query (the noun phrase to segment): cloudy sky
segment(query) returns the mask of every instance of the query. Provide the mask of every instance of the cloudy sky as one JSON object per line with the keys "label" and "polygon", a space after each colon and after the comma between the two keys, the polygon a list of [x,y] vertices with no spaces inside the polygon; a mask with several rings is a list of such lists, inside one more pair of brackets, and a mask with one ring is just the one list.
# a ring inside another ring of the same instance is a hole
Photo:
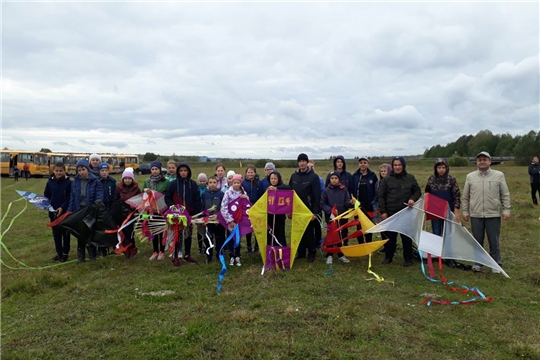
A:
{"label": "cloudy sky", "polygon": [[206,155],[214,157],[294,158],[303,151],[311,157],[420,154],[429,146],[455,141],[461,134],[474,134],[483,129],[515,135],[540,130],[539,101],[539,3],[124,3],[3,3],[2,14],[2,147],[39,150],[42,146],[57,151]]}

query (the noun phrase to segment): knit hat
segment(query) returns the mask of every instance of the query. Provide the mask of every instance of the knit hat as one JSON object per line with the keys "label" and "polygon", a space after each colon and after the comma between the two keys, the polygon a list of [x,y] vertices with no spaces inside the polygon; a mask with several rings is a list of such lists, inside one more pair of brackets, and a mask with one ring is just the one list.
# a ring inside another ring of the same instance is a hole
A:
{"label": "knit hat", "polygon": [[109,170],[109,165],[106,163],[103,162],[99,164],[98,169],[99,170],[101,171],[103,169]]}
{"label": "knit hat", "polygon": [[161,162],[160,162],[156,160],[150,163],[150,170],[153,167],[155,167],[159,169],[161,172],[162,166]]}
{"label": "knit hat", "polygon": [[243,179],[241,174],[234,174],[232,177],[232,181],[239,180],[237,181],[242,181],[242,179]]}
{"label": "knit hat", "polygon": [[308,162],[309,160],[308,156],[304,153],[302,153],[298,155],[297,162],[304,161]]}
{"label": "knit hat", "polygon": [[129,172],[134,173],[134,171],[133,167],[129,167],[125,168],[126,169],[124,170]]}
{"label": "knit hat", "polygon": [[91,156],[90,154],[89,161],[91,161],[93,159],[98,159],[101,163],[101,156],[97,154],[92,154]]}
{"label": "knit hat", "polygon": [[206,174],[204,173],[200,173],[198,176],[198,180],[199,182],[202,181],[208,181],[208,178]]}
{"label": "knit hat", "polygon": [[270,169],[274,170],[276,169],[275,165],[271,162],[270,162],[266,163],[266,164],[264,169],[266,170]]}
{"label": "knit hat", "polygon": [[335,176],[339,178],[340,177],[338,172],[337,171],[333,171],[329,173],[329,178],[332,178],[330,177]]}
{"label": "knit hat", "polygon": [[231,170],[227,172],[227,178],[229,178],[231,176],[235,175],[235,172],[232,170]]}
{"label": "knit hat", "polygon": [[127,177],[132,179],[135,180],[133,172],[129,171],[126,169],[122,174],[122,179],[126,178]]}
{"label": "knit hat", "polygon": [[76,168],[80,167],[81,166],[85,167],[88,170],[90,170],[88,161],[83,159],[79,159],[81,160],[78,160],[76,164]]}

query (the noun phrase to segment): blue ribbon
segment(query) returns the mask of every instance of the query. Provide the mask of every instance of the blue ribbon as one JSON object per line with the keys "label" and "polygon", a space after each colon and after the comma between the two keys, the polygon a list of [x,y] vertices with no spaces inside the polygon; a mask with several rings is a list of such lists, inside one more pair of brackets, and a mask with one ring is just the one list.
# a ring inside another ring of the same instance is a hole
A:
{"label": "blue ribbon", "polygon": [[230,240],[231,241],[234,236],[235,240],[234,248],[238,248],[240,245],[240,236],[239,225],[237,224],[225,241],[221,248],[219,252],[219,258],[222,265],[222,268],[220,273],[218,277],[218,281],[217,290],[220,291],[222,286],[222,281],[226,273],[227,269],[225,259],[222,252]]}
{"label": "blue ribbon", "polygon": [[[433,282],[443,282],[440,280],[432,278],[426,274],[425,269],[425,268],[422,256],[422,251],[420,250],[418,250],[420,258],[421,267],[423,275],[429,280]],[[449,285],[450,285],[454,283],[454,281],[450,282],[446,283]]]}

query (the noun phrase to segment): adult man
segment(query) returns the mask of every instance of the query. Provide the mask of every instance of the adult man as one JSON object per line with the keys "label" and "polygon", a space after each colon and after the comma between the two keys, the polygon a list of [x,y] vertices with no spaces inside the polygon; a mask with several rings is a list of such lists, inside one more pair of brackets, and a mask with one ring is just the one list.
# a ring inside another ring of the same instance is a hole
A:
{"label": "adult man", "polygon": [[[414,176],[406,172],[406,163],[404,157],[395,157],[392,161],[392,172],[387,176],[381,180],[378,195],[379,206],[382,218],[385,219],[395,214],[408,206],[412,206],[421,197],[421,190]],[[385,259],[382,264],[387,264],[391,263],[395,252],[398,232],[387,231],[386,234],[389,240],[385,245]],[[403,266],[407,267],[412,266],[412,258],[413,254],[412,247],[412,239],[405,235],[401,234],[403,249],[404,262]]]}
{"label": "adult man", "polygon": [[[369,212],[373,212],[373,203],[377,194],[376,192],[378,181],[376,174],[369,169],[369,159],[365,156],[360,156],[358,163],[358,170],[355,171],[352,176],[353,180],[353,191],[351,195],[355,196],[360,203],[361,208],[366,214]],[[363,236],[357,238],[359,243],[368,242],[372,242],[372,234],[364,234]],[[361,230],[361,225],[356,228]]]}
{"label": "adult man", "polygon": [[28,181],[30,174],[30,166],[26,163],[25,162],[23,166],[23,170],[24,176],[26,181]]}
{"label": "adult man", "polygon": [[308,250],[308,262],[314,262],[316,253],[316,243],[314,233],[314,226],[320,226],[316,221],[317,215],[320,211],[320,200],[321,192],[318,175],[308,166],[309,157],[306,154],[302,153],[297,157],[298,169],[290,176],[289,185],[297,194],[304,203],[311,211],[313,215],[311,221],[307,227],[300,242],[297,253],[299,258],[305,257],[305,251]]}
{"label": "adult man", "polygon": [[[476,159],[478,170],[470,173],[467,175],[464,187],[462,200],[463,220],[467,221],[471,220],[471,227],[473,235],[479,244],[483,246],[484,240],[484,235],[487,234],[491,257],[500,265],[502,265],[499,246],[499,239],[501,224],[501,211],[503,220],[508,220],[510,217],[510,196],[503,172],[490,169],[491,161],[491,155],[484,151],[477,154]],[[475,264],[472,270],[477,272],[481,271],[481,264]],[[493,272],[498,272],[498,270],[493,270]]]}
{"label": "adult man", "polygon": [[538,206],[538,200],[536,196],[536,192],[540,193],[540,166],[538,157],[533,157],[530,166],[529,164],[528,172],[530,176],[531,188],[531,195],[534,206]]}

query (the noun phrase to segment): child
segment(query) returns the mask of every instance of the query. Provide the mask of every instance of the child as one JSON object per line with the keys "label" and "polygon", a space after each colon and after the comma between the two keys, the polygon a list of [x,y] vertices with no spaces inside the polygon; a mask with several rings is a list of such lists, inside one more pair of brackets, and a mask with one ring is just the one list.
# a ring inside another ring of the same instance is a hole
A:
{"label": "child", "polygon": [[[282,246],[286,246],[285,228],[286,214],[268,214],[267,216],[268,228],[272,229],[273,234],[281,245]],[[274,170],[270,174],[268,177],[270,184],[268,188],[269,191],[278,190],[291,190],[290,186],[283,183],[280,173]],[[270,232],[268,232],[267,239],[267,245],[278,245],[274,243],[274,242]]]}
{"label": "child", "polygon": [[[208,181],[207,175],[204,173],[200,173],[198,176],[198,189],[201,197],[207,189],[207,185]],[[201,233],[204,229],[204,227],[198,224],[197,229],[197,234],[198,246],[199,254],[203,254],[204,253],[203,242],[203,234]]]}
{"label": "child", "polygon": [[[336,215],[342,214],[348,208],[353,207],[354,203],[346,187],[340,183],[340,174],[336,171],[332,171],[329,178],[330,182],[321,195],[320,207],[331,220]],[[349,263],[350,261],[340,252],[338,255],[338,260],[343,263]],[[331,253],[327,253],[327,264],[332,264],[333,258]],[[340,219],[338,222],[338,227],[346,223],[348,219]],[[347,236],[341,230],[339,235],[342,239]],[[334,206],[336,206],[337,214],[332,214],[332,210]],[[343,246],[347,246],[347,241],[343,242]]]}
{"label": "child", "polygon": [[[152,190],[156,191],[163,194],[166,192],[170,182],[169,182],[161,172],[162,164],[158,161],[153,161],[150,165],[151,174],[149,178],[145,179],[143,187],[144,189],[143,191],[148,193]],[[156,259],[160,261],[165,259],[164,255],[165,245],[162,240],[164,234],[160,233],[161,234],[154,235],[153,241],[153,253],[149,259],[151,261]]]}
{"label": "child", "polygon": [[[118,183],[114,197],[114,202],[121,201],[124,203],[124,214],[126,218],[132,210],[128,205],[123,202],[141,193],[137,182],[135,181],[133,172],[125,170],[122,174],[122,179],[120,183]],[[132,244],[124,254],[127,259],[135,259],[138,251],[137,247],[135,245],[135,239],[133,235],[134,225],[134,222],[123,229],[122,231],[124,235],[124,245]]]}
{"label": "child", "polygon": [[[255,166],[251,165],[248,165],[245,172],[246,176],[242,183],[242,187],[246,193],[251,203],[255,204],[262,194],[258,175],[257,175]],[[252,233],[246,234],[246,240],[248,253],[250,256],[253,252],[252,243]],[[255,250],[259,250],[257,246]],[[255,241],[255,246],[257,244]]]}
{"label": "child", "polygon": [[114,200],[116,189],[116,181],[113,177],[109,175],[109,165],[106,163],[101,163],[98,167],[99,171],[100,181],[102,185],[103,189],[104,196],[103,201],[108,210],[110,208]]}
{"label": "child", "polygon": [[99,171],[99,166],[101,162],[101,156],[97,154],[91,154],[89,158],[89,166],[90,172],[98,177],[100,176]]}
{"label": "child", "polygon": [[[201,206],[200,194],[196,182],[191,179],[192,173],[191,168],[185,163],[179,163],[177,169],[176,174],[177,178],[170,183],[165,194],[165,201],[168,206],[179,205],[184,206],[190,215],[192,216],[200,212]],[[190,263],[194,264],[198,263],[190,256],[192,238],[190,234],[189,236],[184,238],[184,260]],[[173,256],[173,263],[175,267],[179,260]]]}
{"label": "child", "polygon": [[169,160],[167,164],[167,173],[165,176],[166,179],[170,182],[171,182],[176,179],[176,170],[177,166],[175,161],[173,160]]}
{"label": "child", "polygon": [[[71,212],[75,212],[93,203],[98,200],[103,200],[103,189],[98,177],[91,173],[88,161],[81,159],[76,164],[77,174],[72,185],[71,190],[69,205],[67,210]],[[81,263],[85,261],[85,244],[79,240],[77,249],[78,263]],[[88,245],[88,253],[90,261],[96,261],[97,249],[94,245]]]}
{"label": "child", "polygon": [[[65,165],[62,163],[56,163],[53,168],[53,174],[49,179],[45,187],[44,196],[49,199],[51,206],[57,211],[53,212],[49,212],[49,215],[51,222],[55,220],[55,218],[63,214],[67,209],[70,201],[71,185],[71,181],[65,173]],[[67,261],[70,248],[70,235],[68,231],[63,229],[58,226],[54,226],[52,229],[56,252],[56,254],[51,260],[55,262],[63,262]]]}
{"label": "child", "polygon": [[270,186],[269,177],[272,172],[276,170],[276,169],[275,165],[271,162],[269,162],[265,164],[265,169],[264,167],[265,173],[265,177],[260,181],[261,193],[262,194],[264,194],[269,186]]}
{"label": "child", "polygon": [[[208,188],[201,196],[202,207],[204,210],[208,210],[214,207],[213,211],[208,211],[210,216],[221,210],[220,209],[224,194],[218,187],[218,180],[216,176],[211,176],[208,181]],[[219,252],[225,240],[225,229],[219,224],[208,223],[206,226],[209,236],[213,238],[216,251],[216,257],[219,262]],[[209,249],[208,252],[206,262],[209,263],[212,261],[213,249]],[[205,244],[207,248],[210,246],[208,240],[205,235]]]}
{"label": "child", "polygon": [[14,179],[14,181],[18,181],[19,177],[19,170],[16,164],[14,164],[12,170],[13,175]]}
{"label": "child", "polygon": [[216,172],[215,172],[214,176],[216,176],[218,180],[218,189],[221,190],[226,186],[227,186],[227,179],[225,176],[226,169],[224,165],[220,163],[221,164],[217,164],[215,168]]}
{"label": "child", "polygon": [[[230,188],[225,192],[221,205],[221,213],[226,221],[228,225],[228,230],[232,231],[236,225],[233,220],[233,215],[229,211],[228,204],[240,197],[244,198],[248,198],[244,190],[241,185],[242,183],[242,175],[238,174],[232,175],[232,183]],[[234,248],[234,241],[230,241],[229,243],[230,261],[229,265],[232,266],[236,263],[237,266],[241,266],[240,247]]]}
{"label": "child", "polygon": [[235,174],[236,173],[232,170],[231,170],[227,172],[226,183],[226,185],[220,189],[225,193],[231,186],[232,184],[232,178]]}

